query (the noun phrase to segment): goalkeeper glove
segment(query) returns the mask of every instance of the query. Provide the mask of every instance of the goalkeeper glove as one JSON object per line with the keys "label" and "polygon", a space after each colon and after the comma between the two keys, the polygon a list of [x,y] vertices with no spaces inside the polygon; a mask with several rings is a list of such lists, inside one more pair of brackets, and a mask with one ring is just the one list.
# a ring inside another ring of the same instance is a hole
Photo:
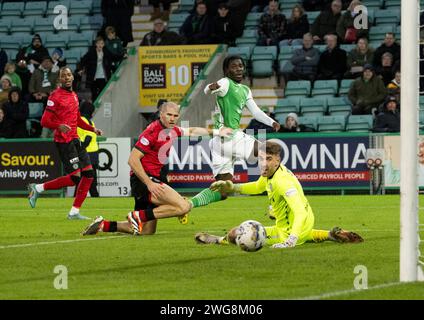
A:
{"label": "goalkeeper glove", "polygon": [[298,237],[293,235],[290,235],[284,243],[278,243],[273,245],[272,247],[273,249],[277,249],[288,248],[295,247],[296,243],[297,243]]}
{"label": "goalkeeper glove", "polygon": [[216,191],[226,193],[231,193],[236,192],[240,189],[239,188],[237,184],[233,184],[233,182],[229,180],[220,180],[211,184],[210,188],[212,191]]}

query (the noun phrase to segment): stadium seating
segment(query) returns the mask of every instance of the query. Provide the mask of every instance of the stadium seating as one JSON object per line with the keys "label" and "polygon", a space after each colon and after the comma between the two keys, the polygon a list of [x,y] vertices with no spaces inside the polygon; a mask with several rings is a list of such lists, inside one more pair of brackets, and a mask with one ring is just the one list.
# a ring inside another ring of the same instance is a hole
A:
{"label": "stadium seating", "polygon": [[354,80],[355,79],[343,79],[340,84],[339,93],[339,95],[347,95],[349,91],[351,85]]}
{"label": "stadium seating", "polygon": [[294,48],[290,46],[280,46],[280,52],[278,57],[279,67],[279,72],[282,73],[291,73],[294,67],[290,61],[292,57]]}
{"label": "stadium seating", "polygon": [[69,35],[68,33],[50,34],[46,34],[45,48],[46,47],[47,49],[51,49],[59,47],[64,49],[68,47]]}
{"label": "stadium seating", "polygon": [[327,102],[325,98],[301,98],[300,101],[300,109],[303,116],[307,115],[322,116],[326,113],[327,109]]}
{"label": "stadium seating", "polygon": [[328,111],[330,115],[334,116],[339,115],[346,116],[350,115],[351,111],[351,104],[349,100],[345,97],[333,97],[327,99]]}
{"label": "stadium seating", "polygon": [[23,17],[24,6],[24,2],[6,2],[2,4],[1,15],[2,18],[7,16],[22,17]]}
{"label": "stadium seating", "polygon": [[252,76],[257,77],[268,77],[273,75],[274,71],[273,67],[274,61],[277,57],[277,46],[256,46],[253,51],[251,58],[252,68]]}
{"label": "stadium seating", "polygon": [[381,9],[382,8],[384,4],[384,0],[366,0],[368,1],[364,1],[364,4],[368,9],[371,8],[375,10]]}
{"label": "stadium seating", "polygon": [[41,19],[36,19],[34,25],[33,29],[34,33],[54,32],[55,30],[53,22],[54,23],[55,16],[49,16],[49,17]]}
{"label": "stadium seating", "polygon": [[47,9],[47,2],[45,1],[37,1],[35,2],[26,2],[25,7],[23,14],[25,17],[32,16],[43,17],[46,15]]}
{"label": "stadium seating", "polygon": [[167,27],[170,28],[180,28],[186,19],[189,15],[189,13],[174,13],[170,15],[169,21]]}
{"label": "stadium seating", "polygon": [[389,24],[389,25],[396,24],[396,25],[400,23],[400,10],[398,9],[388,9],[384,10],[379,10],[374,14],[375,16],[375,22],[376,26],[382,25]]}
{"label": "stadium seating", "polygon": [[251,51],[250,47],[246,46],[240,46],[238,47],[229,47],[228,50],[228,54],[231,55],[238,55],[242,57],[245,61],[246,65],[250,59],[251,55]]}
{"label": "stadium seating", "polygon": [[419,112],[419,129],[422,130],[424,129],[424,109],[420,109]]}
{"label": "stadium seating", "polygon": [[279,99],[276,104],[275,107],[274,112],[275,114],[280,113],[289,113],[293,112],[295,113],[299,113],[300,109],[300,97],[294,96],[290,97],[288,97],[283,99]]}
{"label": "stadium seating", "polygon": [[280,1],[280,2],[279,6],[280,10],[291,10],[294,6],[296,4],[300,2],[299,0],[283,0],[285,1]]}
{"label": "stadium seating", "polygon": [[68,11],[68,16],[69,14],[70,3],[71,1],[69,0],[63,0],[59,1],[49,1],[47,11],[47,16],[57,15],[58,13],[57,11],[55,14],[54,10],[57,6],[61,6],[66,8]]}
{"label": "stadium seating", "polygon": [[384,5],[385,8],[388,9],[397,9],[399,10],[401,6],[401,0],[385,0]]}
{"label": "stadium seating", "polygon": [[372,115],[350,115],[348,119],[346,126],[346,131],[355,132],[362,132],[371,130],[373,126],[373,119]]}
{"label": "stadium seating", "polygon": [[318,80],[314,82],[314,86],[311,93],[312,97],[319,96],[333,96],[337,94],[338,88],[338,84],[337,80]]}
{"label": "stadium seating", "polygon": [[258,25],[259,20],[263,13],[250,12],[247,16],[245,22],[244,28],[247,29],[256,29]]}
{"label": "stadium seating", "polygon": [[313,23],[316,19],[320,13],[320,11],[309,11],[311,12],[306,12],[309,24],[313,24]]}
{"label": "stadium seating", "polygon": [[369,31],[369,40],[372,41],[379,41],[381,42],[384,38],[386,33],[395,31],[394,28],[393,24],[389,24],[387,25],[380,25],[372,27]]}
{"label": "stadium seating", "polygon": [[345,131],[346,123],[346,119],[344,116],[338,115],[340,116],[327,116],[319,117],[318,120],[318,131],[322,132]]}
{"label": "stadium seating", "polygon": [[18,34],[29,34],[33,33],[33,29],[35,21],[35,17],[26,17],[28,18],[20,19],[13,19],[11,25],[10,32],[15,36]]}
{"label": "stadium seating", "polygon": [[80,0],[78,1],[71,1],[70,4],[70,15],[87,14],[91,15],[92,13],[92,9],[93,3],[92,5],[92,0]]}
{"label": "stadium seating", "polygon": [[309,96],[310,94],[311,89],[311,85],[310,81],[304,80],[300,80],[302,81],[288,81],[285,90],[285,96]]}
{"label": "stadium seating", "polygon": [[92,43],[95,34],[94,31],[86,31],[83,33],[71,33],[69,37],[68,47],[70,48],[77,47],[89,47]]}
{"label": "stadium seating", "polygon": [[301,124],[314,129],[316,131],[317,131],[318,125],[318,118],[320,117],[314,116],[309,115],[307,116],[302,116],[298,117],[298,121],[300,125]]}

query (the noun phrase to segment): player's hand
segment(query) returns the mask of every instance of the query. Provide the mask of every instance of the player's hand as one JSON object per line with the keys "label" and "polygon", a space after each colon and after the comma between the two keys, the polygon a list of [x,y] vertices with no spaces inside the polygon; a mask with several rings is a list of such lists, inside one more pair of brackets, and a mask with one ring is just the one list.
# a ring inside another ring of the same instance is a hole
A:
{"label": "player's hand", "polygon": [[153,182],[152,182],[147,186],[149,191],[152,195],[154,197],[158,199],[159,198],[164,195],[165,191],[165,187],[161,184]]}
{"label": "player's hand", "polygon": [[71,127],[65,124],[60,124],[58,127],[59,131],[65,133],[69,132],[71,129]]}
{"label": "player's hand", "polygon": [[230,137],[233,133],[233,129],[225,127],[222,127],[219,131],[219,136],[222,137]]}
{"label": "player's hand", "polygon": [[103,135],[103,131],[101,129],[95,128],[94,131],[96,134],[96,135],[101,136]]}
{"label": "player's hand", "polygon": [[274,249],[278,249],[289,248],[295,247],[296,243],[297,243],[298,237],[294,236],[295,235],[290,235],[285,242],[281,243],[279,243],[272,245],[273,250]]}
{"label": "player's hand", "polygon": [[274,130],[274,131],[278,132],[280,129],[281,125],[277,122],[275,121],[272,126]]}
{"label": "player's hand", "polygon": [[221,192],[226,193],[230,193],[234,192],[235,188],[235,187],[232,181],[228,180],[220,180],[211,184],[210,189],[213,191]]}
{"label": "player's hand", "polygon": [[214,91],[220,88],[220,85],[216,82],[213,83],[209,85],[209,89],[212,91]]}

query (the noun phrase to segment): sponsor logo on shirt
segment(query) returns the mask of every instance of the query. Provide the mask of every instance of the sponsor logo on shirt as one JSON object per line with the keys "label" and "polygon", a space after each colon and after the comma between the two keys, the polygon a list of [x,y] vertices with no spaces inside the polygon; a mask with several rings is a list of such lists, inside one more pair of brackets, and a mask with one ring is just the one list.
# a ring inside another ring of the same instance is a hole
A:
{"label": "sponsor logo on shirt", "polygon": [[297,194],[297,190],[294,188],[290,188],[292,189],[288,189],[285,194],[288,198],[289,197],[293,196]]}

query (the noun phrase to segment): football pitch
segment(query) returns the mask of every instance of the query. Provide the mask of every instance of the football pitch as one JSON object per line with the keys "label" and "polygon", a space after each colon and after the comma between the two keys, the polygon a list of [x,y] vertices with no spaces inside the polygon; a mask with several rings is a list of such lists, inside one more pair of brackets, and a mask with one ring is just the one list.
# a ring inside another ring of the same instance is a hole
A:
{"label": "football pitch", "polygon": [[[338,226],[358,232],[366,240],[360,244],[339,244],[331,242],[305,244],[292,249],[274,250],[266,247],[255,253],[244,252],[235,246],[199,245],[194,242],[194,233],[204,231],[220,235],[245,220],[254,219],[266,225],[273,225],[273,221],[266,216],[267,200],[266,196],[236,197],[191,211],[188,225],[181,225],[176,218],[159,220],[157,235],[138,237],[128,235],[103,233],[96,236],[83,237],[79,234],[90,221],[66,221],[66,215],[73,199],[40,198],[35,209],[30,208],[26,198],[0,198],[0,299],[70,299],[219,300],[341,299],[424,299],[424,283],[399,284],[399,196],[308,196],[315,215],[315,228],[326,229]],[[123,220],[134,204],[132,198],[88,198],[81,213],[91,217],[102,214],[106,219]],[[355,277],[363,285],[366,277],[368,290],[354,290]]]}

